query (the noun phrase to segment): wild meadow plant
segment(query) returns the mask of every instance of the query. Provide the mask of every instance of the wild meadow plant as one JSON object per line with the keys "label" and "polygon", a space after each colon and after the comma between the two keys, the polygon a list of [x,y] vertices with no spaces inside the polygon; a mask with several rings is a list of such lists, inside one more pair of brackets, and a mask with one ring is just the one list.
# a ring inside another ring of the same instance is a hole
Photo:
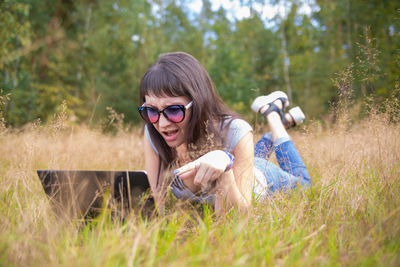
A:
{"label": "wild meadow plant", "polygon": [[169,192],[164,213],[151,219],[143,219],[132,214],[125,222],[116,222],[107,210],[89,224],[76,219],[69,223],[62,222],[55,215],[36,175],[36,169],[137,170],[144,168],[142,149],[142,130],[137,128],[122,131],[112,134],[82,126],[68,125],[68,116],[57,114],[53,122],[46,126],[34,123],[18,129],[3,128],[0,138],[0,266],[203,266],[260,266],[275,265],[294,266],[325,265],[400,266],[400,124],[391,117],[390,104],[395,108],[399,101],[395,99],[388,104],[385,114],[370,107],[369,116],[360,121],[338,120],[334,123],[311,122],[291,134],[308,167],[312,180],[312,187],[291,192],[273,194],[265,201],[255,202],[247,214],[241,214],[234,210],[221,217],[216,217],[210,206],[198,206],[176,200]]}
{"label": "wild meadow plant", "polygon": [[[111,211],[106,209],[92,221],[86,223],[81,220],[64,222],[55,215],[36,174],[36,169],[131,170],[139,170],[144,168],[142,127],[127,129],[123,124],[123,115],[109,108],[109,121],[102,123],[103,130],[71,123],[65,102],[49,124],[43,125],[38,121],[17,129],[7,127],[0,108],[0,265],[5,266],[250,266],[282,265],[287,266],[334,266],[338,265],[365,266],[400,266],[400,111],[399,88],[397,84],[392,98],[379,107],[371,99],[361,104],[352,100],[355,75],[364,82],[374,83],[375,76],[367,74],[374,64],[364,65],[374,55],[368,50],[360,60],[366,69],[364,77],[351,65],[332,80],[339,93],[339,102],[332,110],[332,118],[325,121],[312,121],[290,133],[309,170],[312,180],[311,188],[275,193],[262,201],[254,202],[248,213],[243,214],[233,209],[224,216],[216,217],[212,207],[195,205],[177,200],[168,192],[163,212],[147,220],[132,213],[124,222],[114,220]],[[254,125],[256,139],[267,129]],[[0,94],[1,109],[9,97]],[[364,119],[359,119],[360,108],[365,110]]]}

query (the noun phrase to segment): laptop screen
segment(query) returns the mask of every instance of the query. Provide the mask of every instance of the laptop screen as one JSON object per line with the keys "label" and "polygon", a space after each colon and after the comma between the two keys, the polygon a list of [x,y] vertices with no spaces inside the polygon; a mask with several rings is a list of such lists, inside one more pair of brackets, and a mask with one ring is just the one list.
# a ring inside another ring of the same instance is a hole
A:
{"label": "laptop screen", "polygon": [[67,170],[38,170],[37,172],[45,192],[49,198],[51,203],[54,208],[57,215],[67,218],[73,218],[80,217],[91,218],[99,214],[104,207],[109,207],[113,209],[113,214],[117,213],[120,218],[124,218],[134,209],[143,211],[144,208],[154,210],[154,201],[150,194],[150,188],[146,172],[142,171],[109,171]]}

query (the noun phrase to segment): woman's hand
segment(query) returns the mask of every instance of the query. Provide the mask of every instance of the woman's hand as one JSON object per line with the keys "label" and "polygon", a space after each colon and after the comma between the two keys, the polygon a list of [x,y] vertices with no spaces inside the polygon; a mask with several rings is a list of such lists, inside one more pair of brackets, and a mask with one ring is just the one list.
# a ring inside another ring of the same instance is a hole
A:
{"label": "woman's hand", "polygon": [[200,186],[202,191],[204,191],[209,187],[211,183],[219,178],[231,164],[233,160],[225,151],[219,150],[216,150],[209,152],[199,158],[198,159],[187,164],[174,171],[174,175],[178,175],[182,179],[186,179],[194,176],[194,184]]}

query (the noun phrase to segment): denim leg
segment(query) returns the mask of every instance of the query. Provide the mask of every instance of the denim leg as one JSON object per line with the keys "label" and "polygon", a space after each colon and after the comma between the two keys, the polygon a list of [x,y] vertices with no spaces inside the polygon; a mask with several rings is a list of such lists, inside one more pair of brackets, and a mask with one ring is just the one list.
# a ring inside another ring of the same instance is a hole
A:
{"label": "denim leg", "polygon": [[254,156],[260,158],[268,159],[273,151],[273,145],[272,138],[272,134],[268,132],[269,133],[264,134],[261,138],[256,144],[254,150]]}
{"label": "denim leg", "polygon": [[310,186],[310,180],[311,180],[305,165],[302,159],[294,145],[292,140],[288,140],[277,145],[275,143],[275,152],[277,160],[281,168],[285,171],[295,176],[300,178],[300,185]]}
{"label": "denim leg", "polygon": [[[268,132],[258,141],[255,147],[255,158],[254,162],[255,168],[255,180],[254,194],[260,196],[269,192],[274,192],[275,190],[286,189],[291,189],[295,187],[297,183],[299,183],[304,186],[309,186],[311,180],[305,165],[302,160],[290,137],[281,138],[272,143],[272,135]],[[267,160],[273,151],[275,151],[280,168]]]}
{"label": "denim leg", "polygon": [[[301,179],[285,171],[279,167],[265,159],[257,157],[256,156],[254,160],[255,170],[255,184],[254,193],[258,196],[262,194],[268,194],[268,192],[274,192],[277,190],[287,190],[292,189],[299,183]],[[262,175],[256,175],[260,173]]]}

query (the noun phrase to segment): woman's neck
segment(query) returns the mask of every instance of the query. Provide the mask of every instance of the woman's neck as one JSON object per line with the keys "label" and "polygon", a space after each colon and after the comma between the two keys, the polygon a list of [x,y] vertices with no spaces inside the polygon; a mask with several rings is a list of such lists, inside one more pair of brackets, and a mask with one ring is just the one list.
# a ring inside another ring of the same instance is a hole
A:
{"label": "woman's neck", "polygon": [[179,164],[184,164],[190,161],[190,158],[188,154],[187,148],[187,144],[186,142],[180,145],[181,146],[176,147],[177,157]]}

